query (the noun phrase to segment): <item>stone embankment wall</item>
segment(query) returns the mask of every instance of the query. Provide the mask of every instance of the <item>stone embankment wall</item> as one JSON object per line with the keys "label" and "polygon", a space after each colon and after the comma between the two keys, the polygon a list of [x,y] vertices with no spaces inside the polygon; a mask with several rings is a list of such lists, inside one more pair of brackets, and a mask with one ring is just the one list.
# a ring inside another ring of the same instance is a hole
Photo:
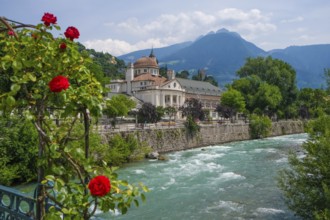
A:
{"label": "stone embankment wall", "polygon": [[[199,132],[195,135],[191,136],[186,132],[185,128],[150,129],[130,131],[121,132],[122,135],[126,135],[129,133],[133,133],[140,141],[144,141],[156,151],[163,153],[173,151],[178,151],[193,148],[224,143],[235,141],[247,140],[251,139],[249,132],[249,124],[222,124],[224,125],[202,126]],[[303,133],[304,131],[304,123],[301,121],[282,121],[280,122],[273,122],[270,136],[277,136],[290,134]],[[108,138],[115,133],[109,133],[105,135]]]}

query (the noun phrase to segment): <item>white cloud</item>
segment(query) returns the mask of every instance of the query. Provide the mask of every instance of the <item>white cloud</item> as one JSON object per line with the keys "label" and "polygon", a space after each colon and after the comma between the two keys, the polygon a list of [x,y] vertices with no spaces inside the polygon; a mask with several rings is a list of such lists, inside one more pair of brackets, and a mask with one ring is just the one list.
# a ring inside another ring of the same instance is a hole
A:
{"label": "white cloud", "polygon": [[234,8],[229,8],[221,10],[218,13],[218,17],[225,20],[230,19],[240,21],[245,21],[249,20],[253,21],[258,20],[268,20],[268,18],[266,16],[262,15],[261,11],[257,9],[253,9],[249,11],[246,12],[240,9]]}
{"label": "white cloud", "polygon": [[83,42],[83,44],[87,47],[85,48],[94,49],[97,51],[107,52],[111,54],[112,55],[117,56],[128,53],[134,51],[143,49],[147,48],[158,47],[162,47],[166,46],[165,44],[161,43],[161,39],[149,39],[145,41],[140,41],[136,43],[132,44],[129,43],[125,41],[110,39],[107,39],[103,40],[91,40]]}
{"label": "white cloud", "polygon": [[301,16],[299,16],[294,18],[282,20],[281,22],[284,23],[292,23],[304,21],[304,18]]}
{"label": "white cloud", "polygon": [[305,34],[305,35],[298,36],[296,39],[299,41],[302,41],[309,42],[315,39],[314,37],[310,36]]}
{"label": "white cloud", "polygon": [[115,56],[130,52],[135,50],[138,49],[138,48],[133,45],[132,45],[127,42],[119,40],[107,39],[103,40],[91,40],[83,42],[83,44],[87,47],[85,48],[94,49],[97,51],[108,52],[113,55]]}
{"label": "white cloud", "polygon": [[106,51],[114,55],[121,55],[132,51],[154,47],[160,47],[192,40],[196,39],[199,35],[205,34],[211,31],[216,31],[221,28],[226,28],[231,31],[235,31],[252,39],[260,35],[269,33],[276,30],[276,26],[270,22],[271,14],[263,14],[259,9],[254,9],[246,11],[235,8],[227,8],[212,14],[207,13],[203,11],[197,11],[173,14],[164,14],[160,15],[151,21],[144,23],[136,18],[129,18],[118,23],[107,23],[105,26],[114,30],[117,34],[124,35],[123,40],[105,39],[107,40],[94,40],[86,41],[85,45],[96,50]]}

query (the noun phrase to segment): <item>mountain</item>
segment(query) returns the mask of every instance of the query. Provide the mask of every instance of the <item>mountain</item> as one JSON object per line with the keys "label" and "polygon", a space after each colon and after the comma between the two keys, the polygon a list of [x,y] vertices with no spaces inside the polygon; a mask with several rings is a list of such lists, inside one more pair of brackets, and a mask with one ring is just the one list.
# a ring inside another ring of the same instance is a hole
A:
{"label": "mountain", "polygon": [[246,41],[237,34],[224,29],[215,33],[210,33],[198,39],[188,46],[160,60],[162,63],[167,64],[168,68],[176,70],[192,70],[205,69],[208,75],[211,75],[222,85],[231,81],[235,78],[235,73],[244,63],[247,57],[251,57],[262,56],[266,54],[266,52],[252,44]]}
{"label": "mountain", "polygon": [[321,45],[295,46],[291,46],[287,48],[269,51],[268,54],[271,57],[283,60],[288,63],[296,70],[298,86],[301,87],[320,87],[326,85],[323,77],[324,73],[324,69],[330,68],[330,44],[323,44]]}
{"label": "mountain", "polygon": [[[252,43],[245,40],[237,33],[229,31],[225,29],[221,29],[216,32],[211,32],[206,35],[202,35],[192,42],[186,42],[162,48],[158,48],[154,49],[154,53],[159,61],[159,66],[165,66],[176,71],[188,70],[192,75],[197,73],[198,69],[205,69],[207,74],[213,76],[218,82],[222,86],[230,82],[236,78],[236,71],[243,66],[247,57],[268,56],[275,58],[280,59],[288,63],[296,70],[298,87],[320,87],[325,84],[323,78],[324,68],[330,68],[330,44],[302,46],[293,46],[283,49],[279,49],[268,51],[263,50]],[[150,49],[133,52],[125,55],[117,57],[127,62],[131,62],[143,56],[148,56],[150,53]]]}

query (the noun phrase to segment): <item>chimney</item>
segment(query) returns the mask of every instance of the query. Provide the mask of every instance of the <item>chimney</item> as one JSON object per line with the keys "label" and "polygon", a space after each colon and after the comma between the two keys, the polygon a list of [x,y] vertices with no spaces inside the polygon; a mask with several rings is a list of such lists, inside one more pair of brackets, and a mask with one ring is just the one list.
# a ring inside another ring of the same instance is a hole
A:
{"label": "chimney", "polygon": [[126,78],[127,88],[127,93],[130,94],[131,94],[132,90],[132,81],[134,78],[134,67],[132,63],[129,63],[127,68],[125,78]]}
{"label": "chimney", "polygon": [[173,70],[167,70],[167,79],[170,80],[175,79],[175,71]]}

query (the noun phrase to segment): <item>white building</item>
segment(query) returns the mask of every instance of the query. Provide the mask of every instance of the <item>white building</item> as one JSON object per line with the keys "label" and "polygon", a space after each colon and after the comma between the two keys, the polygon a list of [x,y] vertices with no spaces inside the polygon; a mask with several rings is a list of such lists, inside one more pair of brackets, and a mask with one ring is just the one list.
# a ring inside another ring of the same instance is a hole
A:
{"label": "white building", "polygon": [[217,114],[214,111],[220,100],[220,96],[221,90],[217,87],[207,82],[191,80],[187,79],[175,78],[175,73],[172,69],[167,72],[167,77],[162,77],[159,73],[159,68],[156,57],[153,55],[153,49],[148,57],[143,57],[139,59],[133,64],[128,64],[126,72],[125,80],[112,80],[107,86],[111,90],[108,95],[108,98],[116,94],[125,94],[133,96],[142,102],[148,102],[156,106],[172,106],[178,108],[183,105],[186,99],[193,98],[200,100],[204,109],[209,109],[213,118],[217,118]]}

